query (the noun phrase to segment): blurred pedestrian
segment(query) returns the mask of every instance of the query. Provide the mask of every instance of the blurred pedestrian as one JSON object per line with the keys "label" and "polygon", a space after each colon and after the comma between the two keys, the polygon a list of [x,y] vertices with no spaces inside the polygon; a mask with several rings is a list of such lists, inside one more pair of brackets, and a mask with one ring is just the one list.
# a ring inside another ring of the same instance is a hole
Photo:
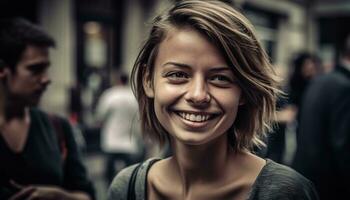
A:
{"label": "blurred pedestrian", "polygon": [[251,153],[253,146],[262,144],[262,138],[275,113],[276,97],[279,93],[273,69],[265,52],[256,38],[252,25],[243,15],[226,3],[219,1],[182,0],[177,2],[170,9],[159,15],[153,21],[150,33],[135,63],[132,74],[135,92],[140,108],[140,114],[144,131],[154,141],[162,144],[168,139],[172,149],[172,156],[165,159],[152,158],[143,163],[126,168],[117,175],[109,189],[109,199],[199,199],[203,200],[234,199],[266,200],[271,199],[317,199],[312,183],[295,171],[270,160],[265,160]]}
{"label": "blurred pedestrian", "polygon": [[305,91],[312,79],[318,75],[322,73],[322,68],[320,64],[320,59],[316,56],[310,53],[306,52],[302,52],[298,54],[293,62],[293,67],[292,72],[290,77],[287,91],[288,95],[288,105],[294,107],[292,108],[295,112],[297,122],[299,117],[298,110],[300,109]]}
{"label": "blurred pedestrian", "polygon": [[[107,154],[107,160],[105,174],[106,172],[106,180],[110,183],[116,172],[122,168],[129,165],[142,160],[143,150],[140,140],[140,131],[138,113],[138,107],[137,102],[129,85],[128,84],[128,76],[122,72],[117,80],[116,85],[106,90],[101,96],[98,102],[96,112],[98,121],[100,122],[102,127],[101,132],[101,147],[103,152]],[[118,161],[120,165],[118,166]]]}
{"label": "blurred pedestrian", "polygon": [[[277,105],[278,110],[277,115],[277,125],[273,132],[268,135],[268,142],[266,157],[267,157],[279,163],[289,164],[291,163],[286,163],[285,157],[286,149],[286,131],[291,130],[295,133],[297,129],[299,120],[299,116],[298,111],[301,105],[301,100],[303,97],[305,91],[309,84],[311,80],[322,72],[322,70],[319,59],[318,57],[310,53],[306,52],[299,52],[295,57],[291,63],[291,71],[290,75],[288,79],[288,83],[285,87],[286,97],[279,98]],[[291,161],[291,158],[286,159]]]}
{"label": "blurred pedestrian", "polygon": [[47,71],[50,65],[49,54],[49,48],[55,45],[54,40],[39,27],[22,18],[0,20],[0,82],[4,86],[5,98],[4,122],[0,129],[0,199],[9,199],[13,200],[24,199],[46,199],[50,200],[79,199],[94,199],[94,191],[91,183],[88,179],[85,169],[79,155],[70,125],[66,120],[57,116],[47,114],[36,107],[40,99],[50,82]]}
{"label": "blurred pedestrian", "polygon": [[345,47],[341,51],[341,59],[339,63],[332,72],[321,76],[315,79],[307,90],[304,98],[302,102],[299,131],[297,139],[297,150],[293,166],[298,171],[313,181],[320,195],[320,199],[342,199],[350,196],[349,184],[350,178],[350,77],[350,36],[345,43]]}

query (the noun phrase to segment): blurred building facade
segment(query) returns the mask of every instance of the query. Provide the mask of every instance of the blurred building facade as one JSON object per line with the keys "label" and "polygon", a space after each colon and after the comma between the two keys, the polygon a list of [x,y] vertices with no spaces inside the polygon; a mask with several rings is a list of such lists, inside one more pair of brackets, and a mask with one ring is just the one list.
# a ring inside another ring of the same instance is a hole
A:
{"label": "blurred building facade", "polygon": [[[25,1],[15,0],[2,0],[0,4],[1,12],[1,17],[22,16],[42,25],[57,41],[57,48],[51,52],[52,65],[50,71],[53,83],[43,99],[41,106],[46,110],[68,115],[74,113],[80,122],[88,126],[93,123],[93,114],[96,100],[103,90],[112,84],[112,71],[121,69],[125,71],[130,72],[140,46],[148,31],[147,22],[158,12],[166,8],[173,0],[31,0]],[[306,50],[320,55],[326,65],[330,67],[338,55],[337,47],[343,42],[346,35],[350,33],[350,0],[230,0],[226,0],[242,11],[253,23],[259,36],[278,72],[283,75],[288,71],[289,61],[299,51]]]}

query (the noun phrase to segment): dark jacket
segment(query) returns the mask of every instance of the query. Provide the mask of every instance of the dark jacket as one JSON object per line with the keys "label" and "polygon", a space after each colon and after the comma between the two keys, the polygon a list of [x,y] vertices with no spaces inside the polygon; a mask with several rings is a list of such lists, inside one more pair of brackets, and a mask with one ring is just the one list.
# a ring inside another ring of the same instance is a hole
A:
{"label": "dark jacket", "polygon": [[337,66],[334,71],[315,79],[307,90],[303,101],[303,105],[301,109],[301,116],[298,136],[297,141],[297,149],[293,165],[295,169],[313,181],[320,195],[320,199],[338,199],[341,197],[350,197],[350,191],[347,183],[350,177],[350,82],[350,71],[342,66]]}

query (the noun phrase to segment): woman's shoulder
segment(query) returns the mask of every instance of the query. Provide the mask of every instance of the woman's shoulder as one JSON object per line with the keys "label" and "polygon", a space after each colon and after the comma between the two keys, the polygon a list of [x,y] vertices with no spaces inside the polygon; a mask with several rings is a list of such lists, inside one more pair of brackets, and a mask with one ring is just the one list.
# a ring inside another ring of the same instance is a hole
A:
{"label": "woman's shoulder", "polygon": [[261,171],[254,184],[251,193],[249,200],[256,199],[262,200],[267,199],[302,199],[311,200],[318,199],[316,191],[311,181],[305,178],[304,176],[287,166],[279,164],[271,160],[267,159],[267,163]]}
{"label": "woman's shoulder", "polygon": [[258,178],[262,180],[263,181],[271,181],[288,183],[293,184],[307,184],[312,183],[302,175],[293,169],[285,165],[280,164],[273,161],[269,159],[266,159],[266,164],[262,170]]}
{"label": "woman's shoulder", "polygon": [[145,182],[147,175],[147,173],[152,164],[161,159],[157,158],[150,158],[142,163],[138,163],[125,168],[119,172],[113,180],[108,190],[108,199],[118,199],[122,200],[123,199],[127,199],[127,196],[130,182],[133,172],[136,172],[135,177],[136,177],[135,182],[135,193],[139,195],[144,195]]}
{"label": "woman's shoulder", "polygon": [[139,164],[139,163],[128,167],[120,171],[113,180],[108,190],[108,199],[112,199],[116,197],[117,197],[121,198],[125,196],[125,200],[126,198],[127,192],[130,178],[132,173],[136,168]]}

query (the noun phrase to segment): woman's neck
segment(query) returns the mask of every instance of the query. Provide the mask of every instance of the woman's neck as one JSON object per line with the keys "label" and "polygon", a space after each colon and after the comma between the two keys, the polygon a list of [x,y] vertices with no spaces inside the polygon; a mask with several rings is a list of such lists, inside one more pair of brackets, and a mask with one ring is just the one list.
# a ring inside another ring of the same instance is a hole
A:
{"label": "woman's neck", "polygon": [[[176,140],[172,141],[173,156],[158,163],[150,169],[148,187],[150,188],[152,197],[157,196],[169,199],[232,199],[237,197],[246,196],[255,180],[265,163],[262,159],[258,158],[247,151],[240,151],[236,152],[229,146],[227,137],[224,133],[224,135],[207,144],[199,145],[187,145]],[[220,188],[220,190],[212,190],[212,188]]]}
{"label": "woman's neck", "polygon": [[182,180],[184,187],[188,186],[192,184],[209,182],[212,183],[217,179],[222,176],[231,161],[234,154],[233,150],[229,146],[226,134],[208,144],[202,145],[188,145],[175,141],[173,143],[173,149],[174,155],[171,161],[176,168]]}

